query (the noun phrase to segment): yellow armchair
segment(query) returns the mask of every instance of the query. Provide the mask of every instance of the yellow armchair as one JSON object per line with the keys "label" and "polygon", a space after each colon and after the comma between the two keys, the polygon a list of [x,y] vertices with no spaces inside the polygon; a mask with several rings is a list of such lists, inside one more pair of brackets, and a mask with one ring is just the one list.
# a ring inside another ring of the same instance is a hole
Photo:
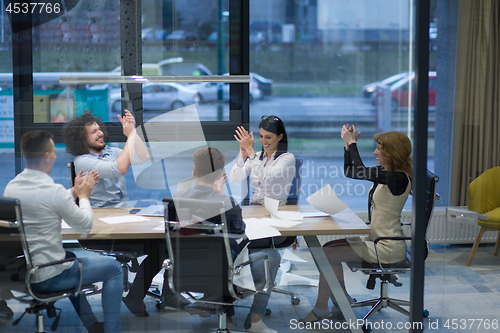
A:
{"label": "yellow armchair", "polygon": [[[479,213],[488,216],[488,220],[479,219],[478,223],[481,227],[477,236],[466,265],[470,266],[473,258],[476,252],[483,235],[487,231],[491,231],[500,230],[500,166],[486,170],[469,185],[468,192],[468,209]],[[498,255],[500,243],[500,232],[497,237],[493,254]]]}

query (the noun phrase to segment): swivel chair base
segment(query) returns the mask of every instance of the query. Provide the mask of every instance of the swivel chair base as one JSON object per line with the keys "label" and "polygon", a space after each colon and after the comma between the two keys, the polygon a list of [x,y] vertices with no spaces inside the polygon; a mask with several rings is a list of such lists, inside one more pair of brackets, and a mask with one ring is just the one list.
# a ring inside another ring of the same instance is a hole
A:
{"label": "swivel chair base", "polygon": [[408,311],[400,306],[410,306],[410,302],[405,300],[401,300],[388,297],[388,281],[381,281],[381,288],[380,297],[372,299],[351,303],[351,307],[372,306],[370,310],[363,318],[363,320],[366,320],[372,316],[376,311],[380,309],[389,307],[407,316],[411,315]]}

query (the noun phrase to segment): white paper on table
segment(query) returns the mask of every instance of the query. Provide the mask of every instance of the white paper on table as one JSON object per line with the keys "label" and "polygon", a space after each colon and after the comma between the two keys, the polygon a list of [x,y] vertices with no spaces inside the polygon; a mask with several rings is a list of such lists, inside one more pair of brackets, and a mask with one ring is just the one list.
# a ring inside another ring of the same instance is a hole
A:
{"label": "white paper on table", "polygon": [[64,229],[70,229],[72,228],[69,224],[68,225],[66,221],[62,219],[61,222],[61,228]]}
{"label": "white paper on table", "polygon": [[279,201],[271,198],[265,197],[264,202],[265,207],[270,213],[272,218],[276,219],[302,221],[303,217],[301,213],[300,212],[284,211],[278,211],[279,203]]}
{"label": "white paper on table", "polygon": [[164,209],[165,209],[163,205],[151,205],[151,206],[141,209],[138,213],[137,211],[136,215],[147,216],[159,216],[163,217],[164,215]]}
{"label": "white paper on table", "polygon": [[[279,269],[283,274],[287,272],[291,269],[291,265],[290,261],[284,261],[285,262],[281,262],[280,265]],[[281,259],[283,260],[283,258]]]}
{"label": "white paper on table", "polygon": [[271,213],[271,217],[275,219],[283,220],[302,221],[303,221],[303,217],[301,213],[300,212],[290,211],[278,211],[274,213]]}
{"label": "white paper on table", "polygon": [[289,228],[302,223],[302,221],[281,220],[277,219],[267,218],[259,218],[261,219],[256,219],[259,223],[273,226],[274,227]]}
{"label": "white paper on table", "polygon": [[254,218],[244,219],[245,225],[246,223],[245,233],[248,239],[251,240],[280,236],[282,234],[278,230],[271,226],[265,223],[259,222],[259,219]]}
{"label": "white paper on table", "polygon": [[279,201],[271,198],[265,197],[264,200],[264,205],[267,211],[271,212],[269,213],[274,213],[278,211]]}
{"label": "white paper on table", "polygon": [[348,208],[348,206],[338,198],[333,190],[329,184],[324,187],[318,191],[307,198],[306,199],[311,205],[317,209],[332,215],[336,214]]}
{"label": "white paper on table", "polygon": [[161,221],[161,224],[158,226],[154,228],[153,227],[153,231],[165,231],[165,225],[164,221]]}
{"label": "white paper on table", "polygon": [[[250,265],[245,265],[242,269],[239,274],[233,275],[233,284],[242,288],[250,290],[256,291],[256,289],[252,274]],[[238,255],[234,261],[233,267],[236,267],[242,263],[249,260],[249,252],[247,247],[249,242],[245,247]]]}
{"label": "white paper on table", "polygon": [[129,214],[131,215],[126,215],[113,217],[99,218],[102,221],[109,224],[129,223],[130,222],[139,222],[148,221],[149,219],[145,217],[141,216],[137,216],[136,214]]}
{"label": "white paper on table", "polygon": [[360,223],[358,222],[364,223],[358,215],[353,212],[350,208],[348,208],[336,214],[330,216],[337,222],[340,223]]}
{"label": "white paper on table", "polygon": [[330,214],[320,211],[317,211],[313,212],[301,212],[302,216],[305,217],[325,217],[330,216]]}
{"label": "white paper on table", "polygon": [[294,274],[290,273],[282,273],[280,283],[280,285],[297,285],[314,286],[318,286],[319,282],[319,278],[317,279],[313,279]]}
{"label": "white paper on table", "polygon": [[282,260],[286,260],[298,262],[303,262],[305,263],[309,261],[303,259],[292,253],[293,252],[288,249],[285,249],[282,256]]}

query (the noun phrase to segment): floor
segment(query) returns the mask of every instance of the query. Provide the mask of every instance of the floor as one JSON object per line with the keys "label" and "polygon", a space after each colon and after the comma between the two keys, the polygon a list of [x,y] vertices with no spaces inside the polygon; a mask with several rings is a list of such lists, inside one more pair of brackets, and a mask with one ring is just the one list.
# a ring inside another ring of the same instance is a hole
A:
{"label": "floor", "polygon": [[[470,268],[465,266],[470,250],[471,245],[432,245],[430,253],[426,262],[424,303],[430,314],[424,321],[424,330],[430,332],[498,332],[500,300],[500,257],[493,256],[493,245],[481,245]],[[319,332],[333,329],[337,332],[350,332],[350,329],[342,329],[347,323],[333,320],[320,322],[314,327],[300,327],[296,320],[306,315],[311,309],[316,299],[317,287],[304,285],[286,285],[278,287],[293,291],[300,300],[300,305],[291,305],[289,296],[273,293],[269,305],[272,314],[264,317],[264,322],[270,327],[280,332],[304,331]],[[151,317],[139,318],[130,313],[123,304],[121,314],[122,332],[208,332],[214,330],[218,325],[216,316],[205,318],[190,315],[186,312],[170,309],[156,310],[156,298],[148,296],[144,299]],[[372,325],[372,332],[408,332],[410,324],[407,317],[391,309],[382,309],[375,314],[370,321]],[[11,324],[24,312],[25,305],[13,299],[7,299],[8,305],[14,312],[14,317],[10,319],[0,315],[0,332],[35,332],[35,316],[27,314],[16,327]],[[373,291],[365,289],[366,277],[361,273],[347,271],[345,275],[347,287],[353,297],[360,300],[379,296],[379,283]],[[68,300],[61,300],[55,304],[63,310],[57,332],[86,332]],[[298,248],[293,254],[305,260],[305,262],[290,261],[290,273],[317,280],[318,274],[307,248]],[[397,288],[391,285],[389,289],[389,295],[394,298],[409,299],[410,277],[408,273],[398,279],[404,286]],[[234,319],[237,328],[244,331],[243,325],[251,299],[239,302]],[[100,296],[92,296],[90,302],[98,318],[102,318],[100,307]],[[356,316],[360,319],[369,309],[364,307],[354,309]],[[46,317],[45,328],[48,333],[53,320]],[[277,281],[281,281],[281,271]]]}

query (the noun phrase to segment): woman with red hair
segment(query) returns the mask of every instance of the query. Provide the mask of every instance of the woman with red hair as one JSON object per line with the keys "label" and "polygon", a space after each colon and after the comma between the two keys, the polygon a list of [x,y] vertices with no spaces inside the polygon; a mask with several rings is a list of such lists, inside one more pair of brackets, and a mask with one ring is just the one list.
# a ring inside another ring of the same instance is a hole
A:
{"label": "woman with red hair", "polygon": [[[411,143],[409,139],[405,134],[398,132],[391,132],[375,135],[374,139],[378,144],[373,154],[377,157],[377,166],[371,167],[365,167],[359,155],[356,142],[361,132],[356,133],[354,125],[346,125],[342,126],[341,137],[345,142],[344,165],[344,176],[354,179],[372,181],[373,183],[368,195],[369,207],[370,235],[336,240],[324,244],[324,250],[334,272],[344,292],[350,303],[354,302],[347,292],[344,281],[342,262],[366,261],[372,263],[377,263],[377,253],[382,263],[394,263],[404,260],[406,253],[406,241],[384,240],[378,242],[376,251],[373,241],[378,237],[385,237],[404,236],[400,223],[401,212],[411,190],[412,172]],[[330,296],[330,290],[324,276],[320,275],[318,297],[314,307],[300,322],[312,322],[340,315],[340,311],[335,301],[331,312],[328,308],[328,300]]]}

